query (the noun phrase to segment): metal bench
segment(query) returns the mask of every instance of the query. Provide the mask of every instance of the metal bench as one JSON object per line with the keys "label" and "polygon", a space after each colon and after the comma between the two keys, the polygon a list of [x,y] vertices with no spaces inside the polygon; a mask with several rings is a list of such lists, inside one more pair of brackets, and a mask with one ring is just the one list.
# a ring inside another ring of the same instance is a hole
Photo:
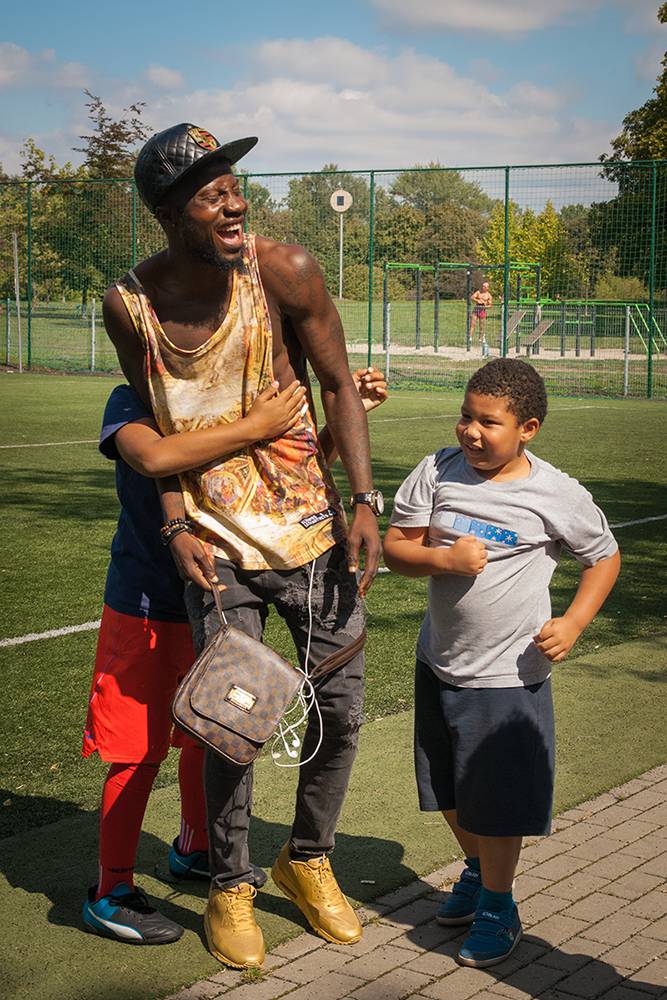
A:
{"label": "metal bench", "polygon": [[[541,320],[538,324],[530,333],[520,339],[520,347],[526,347],[526,356],[539,353],[539,344],[542,337],[555,321],[555,318]],[[520,351],[517,348],[517,353]]]}

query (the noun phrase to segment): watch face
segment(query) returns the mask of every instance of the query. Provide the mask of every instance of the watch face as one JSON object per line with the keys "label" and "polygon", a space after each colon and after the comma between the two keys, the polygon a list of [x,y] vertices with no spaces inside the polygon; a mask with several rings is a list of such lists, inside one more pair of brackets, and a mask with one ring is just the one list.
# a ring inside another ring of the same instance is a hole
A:
{"label": "watch face", "polygon": [[376,516],[380,516],[384,511],[384,497],[380,490],[373,490],[366,493],[355,494],[350,500],[350,504],[352,508],[360,504],[368,505],[372,511]]}

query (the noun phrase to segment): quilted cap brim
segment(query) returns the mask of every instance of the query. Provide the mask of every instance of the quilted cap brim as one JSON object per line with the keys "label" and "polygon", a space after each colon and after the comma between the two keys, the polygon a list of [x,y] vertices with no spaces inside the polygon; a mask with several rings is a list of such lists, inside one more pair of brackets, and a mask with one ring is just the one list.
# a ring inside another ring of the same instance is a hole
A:
{"label": "quilted cap brim", "polygon": [[194,163],[179,174],[163,193],[155,206],[156,208],[162,204],[184,204],[202,187],[221,174],[226,172],[251,149],[255,146],[258,140],[256,137],[249,137],[228,143],[201,157]]}
{"label": "quilted cap brim", "polygon": [[187,200],[202,186],[207,183],[220,173],[224,173],[258,143],[257,137],[245,137],[222,144],[210,152],[204,153],[188,166],[179,170],[163,150],[155,145],[149,150],[150,143],[140,152],[135,167],[135,178],[139,195],[153,214],[159,206],[173,200],[177,193],[179,201]]}

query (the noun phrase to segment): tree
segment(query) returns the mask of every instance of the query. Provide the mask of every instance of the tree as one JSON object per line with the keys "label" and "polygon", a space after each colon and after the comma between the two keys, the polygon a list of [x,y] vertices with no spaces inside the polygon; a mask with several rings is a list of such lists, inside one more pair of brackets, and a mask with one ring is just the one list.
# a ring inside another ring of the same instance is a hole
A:
{"label": "tree", "polygon": [[84,144],[82,147],[75,147],[75,151],[85,153],[85,165],[91,177],[98,178],[126,178],[131,176],[138,145],[148,138],[150,131],[141,118],[146,102],[136,102],[123,109],[121,118],[114,119],[104,105],[99,97],[86,90],[84,91],[90,100],[86,104],[93,130],[91,134],[80,136]]}
{"label": "tree", "polygon": [[[636,164],[631,161],[667,159],[667,52],[662,60],[662,67],[651,97],[639,108],[624,117],[621,131],[611,144],[613,155],[601,155],[604,176],[618,184],[618,195],[608,202],[591,206],[591,229],[593,242],[600,258],[605,261],[604,274],[610,280],[612,266],[618,278],[637,278],[640,283],[633,286],[636,290],[649,284],[651,265],[648,234],[652,226],[651,211],[654,195],[660,218],[667,198],[667,170],[664,164]],[[664,290],[667,286],[667,236],[663,222],[655,225],[654,270],[654,290]],[[662,2],[656,17],[661,24],[667,24],[667,2]],[[604,287],[621,289],[620,283],[607,283]]]}
{"label": "tree", "polygon": [[38,147],[32,138],[28,138],[24,142],[20,152],[20,157],[22,162],[21,171],[21,177],[25,180],[43,182],[50,180],[69,178],[76,175],[85,176],[85,167],[75,171],[69,161],[60,167],[51,153],[47,155],[45,151]]}
{"label": "tree", "polygon": [[[662,71],[659,75],[651,97],[639,108],[631,112],[624,118],[621,132],[611,143],[614,156],[610,157],[603,154],[600,158],[602,162],[612,159],[621,160],[646,160],[667,158],[667,52],[662,60]],[[660,6],[657,16],[659,22],[663,24],[667,23],[667,1]]]}
{"label": "tree", "polygon": [[[555,210],[551,201],[547,201],[543,210],[537,214],[529,209],[522,210],[515,202],[509,202],[509,261],[539,263],[541,267],[541,294],[544,298],[584,293],[585,289],[572,286],[572,276],[577,274],[576,260],[569,246],[567,230],[562,219]],[[504,206],[499,204],[494,210],[489,224],[477,247],[479,263],[502,263],[504,258]],[[488,276],[493,290],[496,294],[501,294],[503,283],[503,273],[499,269]]]}
{"label": "tree", "polygon": [[466,180],[459,171],[444,169],[438,161],[430,162],[425,169],[417,163],[414,169],[400,172],[390,187],[391,193],[398,199],[427,214],[436,206],[446,204],[477,211],[483,214],[490,214],[495,202],[482,191],[481,187],[475,182]]}
{"label": "tree", "polygon": [[[67,230],[70,251],[68,255],[73,269],[77,273],[84,311],[90,294],[101,295],[108,284],[122,273],[131,263],[133,256],[133,187],[130,180],[138,144],[146,140],[150,131],[141,118],[145,103],[137,102],[124,109],[117,120],[111,115],[99,97],[86,90],[88,115],[93,127],[90,135],[80,137],[85,145],[76,149],[85,154],[84,166],[89,180],[69,188],[69,219]],[[114,181],[106,185],[91,183],[92,178]]]}

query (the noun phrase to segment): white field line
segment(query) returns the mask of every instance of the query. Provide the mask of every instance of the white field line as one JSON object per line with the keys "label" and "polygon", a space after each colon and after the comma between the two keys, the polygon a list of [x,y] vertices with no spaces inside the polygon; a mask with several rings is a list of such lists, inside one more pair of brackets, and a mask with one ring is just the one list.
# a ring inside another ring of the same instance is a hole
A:
{"label": "white field line", "polygon": [[31,443],[13,444],[8,444],[0,445],[0,449],[9,449],[32,448],[75,445],[84,444],[98,444],[98,439],[90,439],[88,440],[58,441],[54,442]]}
{"label": "white field line", "polygon": [[[0,640],[0,648],[19,645],[38,640],[59,637],[71,634],[89,631],[99,628],[100,620],[46,631],[42,633],[32,633],[17,637]],[[632,526],[667,519],[667,514],[658,515],[609,525],[614,529]],[[387,567],[381,566],[378,571],[379,574],[387,574],[391,572]]]}
{"label": "white field line", "polygon": [[[0,445],[0,449],[10,449],[31,448],[88,444],[98,444],[98,439],[84,439],[79,440],[33,443],[7,444]],[[371,418],[374,424],[388,422],[440,419],[459,416],[459,410],[455,412],[434,414],[429,413],[404,417]],[[549,414],[557,414],[586,409],[593,409],[598,408],[593,404],[583,404],[550,409]],[[623,409],[620,407],[604,407],[608,409]]]}
{"label": "white field line", "polygon": [[611,529],[616,529],[631,526],[662,520],[667,519],[667,513],[662,515],[652,516],[634,520],[631,520],[610,525]]}
{"label": "white field line", "polygon": [[0,640],[0,647],[5,647],[19,645],[37,640],[53,638],[76,633],[84,632],[99,628],[101,620],[97,620],[71,626],[50,630],[40,633],[30,633],[22,636]]}
{"label": "white field line", "polygon": [[[460,411],[455,412],[434,414],[423,414],[404,417],[371,417],[371,427],[377,423],[438,419],[456,417],[460,416]],[[581,405],[567,406],[554,409],[555,408],[549,408],[548,415],[560,414],[585,409],[595,409],[596,407],[592,404],[583,404]],[[623,407],[607,407],[610,408],[620,409]]]}

